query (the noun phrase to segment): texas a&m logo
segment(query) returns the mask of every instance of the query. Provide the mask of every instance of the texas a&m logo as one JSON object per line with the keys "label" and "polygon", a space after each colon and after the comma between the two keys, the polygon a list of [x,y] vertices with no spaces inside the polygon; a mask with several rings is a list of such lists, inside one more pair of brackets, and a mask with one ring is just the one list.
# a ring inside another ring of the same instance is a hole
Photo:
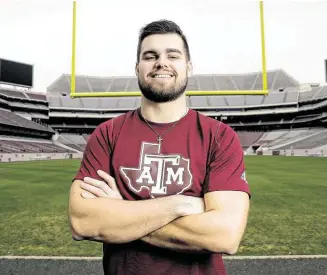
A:
{"label": "texas a&m logo", "polygon": [[120,167],[121,174],[126,178],[128,186],[134,193],[139,194],[146,188],[152,198],[176,194],[180,194],[191,186],[192,182],[192,176],[190,170],[190,160],[184,158],[177,154],[167,155],[159,154],[160,150],[160,144],[147,143],[143,142],[141,149],[138,167]]}

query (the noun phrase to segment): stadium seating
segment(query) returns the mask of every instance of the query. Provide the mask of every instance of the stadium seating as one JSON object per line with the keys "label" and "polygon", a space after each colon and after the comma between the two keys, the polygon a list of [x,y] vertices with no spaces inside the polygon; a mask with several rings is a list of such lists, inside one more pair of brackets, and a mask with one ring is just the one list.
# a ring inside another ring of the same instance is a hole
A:
{"label": "stadium seating", "polygon": [[52,130],[48,127],[45,126],[29,120],[22,117],[14,113],[7,110],[1,109],[0,110],[0,119],[4,122],[2,123],[14,126],[18,126],[24,128],[31,129],[48,132],[52,132]]}
{"label": "stadium seating", "polygon": [[324,86],[320,88],[320,89],[315,96],[315,99],[322,98],[326,98],[327,96],[327,86]]}
{"label": "stadium seating", "polygon": [[[316,87],[311,89],[309,84],[304,88],[292,77],[282,70],[276,70],[267,72],[269,93],[268,96],[253,96],[249,95],[231,96],[192,96],[187,99],[188,104],[191,108],[202,109],[210,109],[218,107],[239,108],[263,106],[269,107],[270,106],[291,105],[295,107],[300,102],[317,97],[322,98],[327,97],[327,87]],[[140,105],[140,100],[136,97],[127,97],[119,98],[115,97],[105,98],[76,98],[72,99],[69,97],[70,89],[70,75],[63,74],[54,83],[49,86],[47,92],[50,111],[54,109],[89,110],[102,110],[107,111],[114,110],[127,111],[131,109],[136,108]],[[262,73],[250,73],[248,74],[214,75],[194,75],[189,78],[187,90],[245,90],[262,89]],[[111,91],[139,91],[136,77],[104,77],[76,76],[76,92]]]}
{"label": "stadium seating", "polygon": [[283,103],[292,103],[290,102],[295,103],[293,102],[297,103],[298,102],[298,98],[300,93],[296,91],[289,91],[285,93],[284,99]]}
{"label": "stadium seating", "polygon": [[[102,109],[100,106],[100,101],[101,103],[103,99],[103,107],[106,108],[111,108],[116,105],[117,98],[116,100],[109,98],[109,100],[106,98],[101,99],[101,100],[98,98],[90,98],[84,99],[86,98],[81,98],[81,107],[83,107],[90,110],[97,110]],[[66,98],[61,99],[64,101],[65,99]],[[112,102],[112,104],[109,103]],[[109,107],[104,107],[107,106]]]}
{"label": "stadium seating", "polygon": [[[322,113],[317,113],[308,115],[295,113],[299,111],[306,111],[327,105],[327,86],[303,85],[289,75],[283,70],[274,70],[267,73],[269,93],[267,96],[249,95],[227,96],[187,96],[187,103],[189,107],[198,110],[206,115],[213,116],[217,114],[228,117],[236,115],[230,125],[236,128],[244,150],[254,145],[270,149],[282,146],[287,143],[297,141],[312,134],[315,130],[307,128],[311,122],[325,119]],[[70,99],[69,94],[70,90],[69,85],[70,75],[62,75],[48,88],[48,97],[51,122],[51,114],[58,118],[62,114],[66,114],[67,118],[77,116],[90,118],[103,117],[102,121],[136,108],[140,106],[140,98],[136,97],[83,98]],[[216,75],[212,74],[194,75],[189,78],[187,90],[253,90],[262,88],[262,73],[249,73],[247,74],[232,74]],[[77,76],[76,80],[78,92],[107,91],[139,91],[136,77],[103,77]],[[63,143],[77,149],[84,148],[82,143],[71,137],[58,139]],[[78,123],[76,119],[74,123],[66,121],[55,125],[61,128],[78,128]],[[261,130],[260,126],[272,127],[280,124],[290,128],[283,130]],[[245,110],[249,117],[245,116],[243,120],[240,116]],[[257,127],[256,129],[246,130],[248,126]],[[285,115],[285,117],[272,115],[277,113]],[[80,128],[88,127],[86,121]],[[304,129],[289,129],[300,127]],[[286,115],[288,112],[295,115]],[[255,115],[259,118],[254,119]]]}
{"label": "stadium seating", "polygon": [[86,145],[86,141],[85,136],[81,135],[71,134],[61,134],[59,137],[59,139],[57,141],[74,149],[83,152],[84,150]]}
{"label": "stadium seating", "polygon": [[243,95],[239,96],[227,97],[225,97],[226,103],[227,101],[228,106],[234,106],[243,107],[245,104],[245,99]]}
{"label": "stadium seating", "polygon": [[44,94],[30,93],[26,93],[26,94],[30,99],[34,100],[47,101],[47,99],[45,95]]}
{"label": "stadium seating", "polygon": [[35,141],[20,139],[15,138],[15,140],[6,140],[0,139],[0,153],[70,153],[68,152],[74,153],[74,151],[67,149],[61,147],[49,142],[50,141],[38,141],[40,140]]}
{"label": "stadium seating", "polygon": [[303,129],[294,129],[278,131],[274,131],[263,134],[259,141],[256,144],[260,145],[262,149],[267,150],[291,150],[308,149],[312,149],[327,146],[327,130],[324,128],[307,128]]}
{"label": "stadium seating", "polygon": [[14,97],[22,99],[28,99],[28,98],[24,92],[20,91],[11,90],[5,89],[0,89],[0,94],[11,97]]}
{"label": "stadium seating", "polygon": [[[283,103],[290,103],[297,104],[298,92],[286,92],[284,93],[272,93],[266,96],[246,96],[242,95],[238,96],[192,96],[188,97],[188,107],[197,108],[234,107],[240,108],[250,106],[267,105],[265,106],[274,105],[279,105]],[[114,97],[98,99],[100,98],[75,98],[73,99],[67,96],[51,95],[48,97],[50,109],[54,108],[71,109],[79,109],[108,110],[115,109],[128,110],[136,108],[140,106],[140,102],[139,98],[133,97],[126,97],[118,98]]]}
{"label": "stadium seating", "polygon": [[262,136],[264,134],[261,132],[256,132],[240,131],[235,132],[237,133],[240,140],[240,142],[244,150],[245,150],[251,146],[256,144]]}
{"label": "stadium seating", "polygon": [[[216,119],[221,119],[235,128],[244,151],[254,153],[256,149],[272,152],[278,150],[298,150],[302,155],[304,150],[318,148],[320,154],[327,150],[327,118],[327,86],[321,86],[314,84],[301,84],[282,70],[274,70],[267,73],[269,93],[267,96],[256,95],[218,96],[187,96],[187,106]],[[0,136],[0,150],[1,154],[12,153],[74,153],[76,157],[80,157],[85,148],[89,136],[95,127],[104,121],[140,106],[140,97],[70,98],[70,75],[63,74],[53,83],[48,87],[47,95],[24,91],[0,89]],[[189,78],[187,90],[249,90],[262,89],[262,73],[249,73],[247,74],[212,74],[194,75]],[[78,75],[76,79],[76,92],[139,91],[137,77],[95,77]],[[20,139],[16,131],[11,139],[6,136],[14,128],[22,129]],[[32,132],[38,138],[28,139]],[[3,124],[6,128],[1,128]]]}
{"label": "stadium seating", "polygon": [[284,93],[272,93],[270,94],[268,95],[270,96],[265,97],[265,99],[262,104],[265,105],[270,105],[274,104],[275,105],[280,104],[284,102],[284,95],[285,97]]}
{"label": "stadium seating", "polygon": [[261,138],[258,142],[258,144],[267,146],[268,145],[272,142],[279,139],[281,137],[285,135],[290,131],[288,130],[279,130],[275,131],[272,131],[264,133]]}
{"label": "stadium seating", "polygon": [[279,147],[275,148],[280,150],[287,149],[310,149],[322,146],[327,144],[327,130],[323,130],[319,131],[315,131],[311,131],[310,134],[308,132],[304,138],[300,135],[301,136],[297,136],[298,139],[300,137],[304,139],[297,141],[296,141],[284,146]]}
{"label": "stadium seating", "polygon": [[[190,77],[187,88],[189,90],[245,90],[262,89],[262,73],[250,73],[248,74],[232,74],[216,75],[212,74],[196,75]],[[76,91],[81,92],[130,91],[139,91],[136,77],[100,77],[84,76],[78,75],[76,78]],[[280,69],[281,70],[268,71],[267,74],[269,90],[274,91],[281,89],[293,87],[296,87],[300,84],[295,79],[288,75],[285,71]],[[70,75],[64,74],[48,87],[47,94],[69,94],[70,88]]]}

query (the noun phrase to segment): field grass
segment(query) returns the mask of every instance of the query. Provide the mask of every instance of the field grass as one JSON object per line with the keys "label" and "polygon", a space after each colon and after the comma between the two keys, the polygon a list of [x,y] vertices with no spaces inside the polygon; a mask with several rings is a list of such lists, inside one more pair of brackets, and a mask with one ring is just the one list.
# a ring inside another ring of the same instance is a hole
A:
{"label": "field grass", "polygon": [[[251,203],[251,208],[247,230],[241,246],[237,255],[326,254],[327,250],[327,158],[246,156],[247,177],[250,184],[253,197]],[[44,161],[17,163],[0,163],[0,255],[89,256],[101,256],[102,244],[91,242],[76,242],[72,240],[68,225],[67,211],[68,197],[71,180],[79,165],[79,160],[61,160],[57,161]]]}

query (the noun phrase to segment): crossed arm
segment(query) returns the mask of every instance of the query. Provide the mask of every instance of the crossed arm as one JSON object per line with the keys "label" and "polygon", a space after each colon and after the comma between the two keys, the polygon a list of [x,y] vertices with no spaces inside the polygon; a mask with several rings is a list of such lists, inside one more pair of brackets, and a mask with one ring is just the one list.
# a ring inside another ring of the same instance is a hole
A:
{"label": "crossed arm", "polygon": [[205,203],[205,212],[201,214],[187,216],[179,218],[168,224],[162,228],[157,230],[142,238],[142,240],[156,246],[168,248],[173,250],[191,253],[193,252],[200,253],[214,252],[218,253],[235,254],[240,243],[246,227],[249,204],[249,199],[247,194],[243,192],[231,191],[219,191],[206,194],[204,199]]}
{"label": "crossed arm", "polygon": [[[71,226],[74,238],[78,240],[86,239],[112,243],[123,243],[137,240],[141,240],[155,246],[191,253],[219,253],[234,254],[237,250],[246,226],[249,206],[249,198],[247,193],[235,191],[219,191],[207,193],[203,199],[177,195],[163,198],[141,201],[126,201],[110,197],[99,197],[87,200],[80,195],[84,190],[80,187],[83,181],[75,181],[71,189],[69,210]],[[201,209],[199,200],[203,200],[204,208]]]}

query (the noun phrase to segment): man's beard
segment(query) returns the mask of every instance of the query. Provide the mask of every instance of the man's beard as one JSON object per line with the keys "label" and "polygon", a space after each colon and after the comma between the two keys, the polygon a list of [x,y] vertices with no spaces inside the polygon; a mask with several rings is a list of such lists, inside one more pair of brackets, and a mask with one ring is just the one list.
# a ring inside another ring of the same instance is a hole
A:
{"label": "man's beard", "polygon": [[157,103],[163,103],[173,101],[177,99],[183,94],[187,87],[188,82],[188,78],[186,76],[183,82],[176,86],[170,87],[167,89],[159,89],[155,88],[150,85],[146,84],[139,79],[138,80],[138,84],[141,91],[145,98],[146,98],[150,101]]}

